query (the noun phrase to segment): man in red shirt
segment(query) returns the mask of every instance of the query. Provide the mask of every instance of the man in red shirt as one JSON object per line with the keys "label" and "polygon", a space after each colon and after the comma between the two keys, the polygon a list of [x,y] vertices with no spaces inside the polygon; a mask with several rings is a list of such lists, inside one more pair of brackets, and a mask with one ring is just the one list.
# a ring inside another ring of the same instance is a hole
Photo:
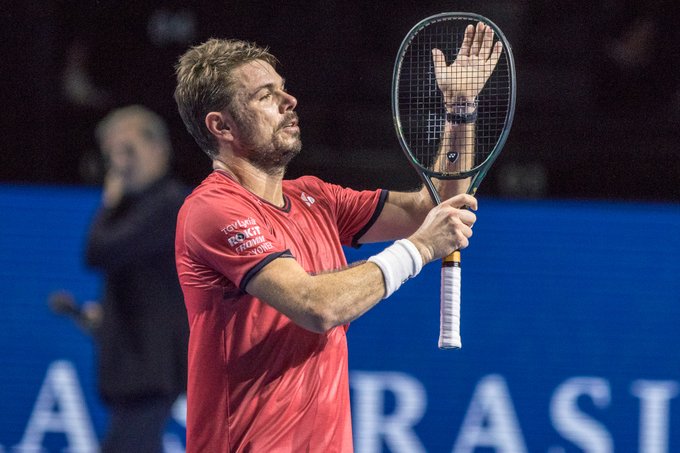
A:
{"label": "man in red shirt", "polygon": [[[283,180],[286,166],[301,149],[299,124],[295,108],[298,101],[285,90],[283,78],[275,70],[276,59],[265,49],[243,41],[213,39],[187,51],[178,62],[175,98],[186,128],[212,160],[214,170],[186,200],[179,214],[176,241],[176,263],[190,323],[187,441],[187,452],[352,452],[352,440],[348,378],[346,326],[398,288],[402,282],[418,273],[424,264],[466,247],[475,221],[476,198],[463,194],[468,182],[451,181],[439,187],[440,192],[453,196],[434,208],[426,189],[417,192],[357,191],[329,184],[313,177]],[[403,238],[366,262],[348,267],[341,246]],[[460,125],[447,124],[447,134]],[[478,93],[452,93],[474,97]]]}

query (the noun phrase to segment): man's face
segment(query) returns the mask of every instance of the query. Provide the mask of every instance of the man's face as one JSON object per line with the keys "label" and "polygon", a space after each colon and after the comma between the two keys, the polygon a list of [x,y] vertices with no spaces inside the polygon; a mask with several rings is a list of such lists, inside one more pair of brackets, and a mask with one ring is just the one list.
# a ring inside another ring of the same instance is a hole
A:
{"label": "man's face", "polygon": [[269,63],[257,59],[234,70],[235,88],[236,93],[232,107],[232,114],[236,127],[234,131],[235,140],[234,145],[246,152],[250,161],[260,169],[270,172],[277,172],[284,168],[302,148],[297,114],[293,111],[298,101],[285,91],[284,80]]}
{"label": "man's face", "polygon": [[102,152],[108,164],[107,175],[120,178],[126,192],[139,192],[155,181],[163,174],[167,160],[166,151],[156,142],[145,136],[142,119],[132,116],[122,119],[111,126],[104,136],[101,142]]}

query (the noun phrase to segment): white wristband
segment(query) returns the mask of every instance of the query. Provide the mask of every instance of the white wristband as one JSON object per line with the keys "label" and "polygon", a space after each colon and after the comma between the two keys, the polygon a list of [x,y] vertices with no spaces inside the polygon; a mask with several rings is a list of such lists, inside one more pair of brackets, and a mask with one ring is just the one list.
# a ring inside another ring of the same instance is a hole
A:
{"label": "white wristband", "polygon": [[369,258],[367,261],[375,263],[382,270],[385,286],[385,294],[383,298],[386,299],[400,287],[407,280],[415,276],[421,271],[423,264],[421,254],[412,242],[406,239],[402,239],[395,242],[380,253]]}

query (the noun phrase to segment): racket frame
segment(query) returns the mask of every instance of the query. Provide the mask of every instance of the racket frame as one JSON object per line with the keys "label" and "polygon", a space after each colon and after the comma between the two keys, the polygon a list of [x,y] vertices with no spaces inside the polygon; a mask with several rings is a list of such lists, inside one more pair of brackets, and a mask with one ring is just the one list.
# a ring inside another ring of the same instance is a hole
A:
{"label": "racket frame", "polygon": [[[477,14],[464,12],[444,12],[423,19],[410,30],[400,45],[394,67],[392,81],[391,101],[394,125],[400,145],[410,164],[415,168],[434,202],[440,205],[441,199],[432,182],[432,178],[443,180],[451,180],[472,178],[466,193],[474,195],[486,174],[498,156],[505,143],[510,132],[515,111],[516,89],[516,80],[514,59],[511,47],[505,36],[496,24],[485,17]],[[437,172],[421,165],[411,152],[408,144],[403,134],[398,102],[399,82],[404,53],[417,34],[424,28],[433,23],[452,19],[459,20],[467,20],[475,22],[481,22],[491,27],[496,37],[502,44],[508,65],[508,79],[512,82],[510,88],[508,109],[506,113],[505,125],[493,149],[483,161],[472,168],[468,170],[452,173]]]}
{"label": "racket frame", "polygon": [[[504,146],[511,128],[515,110],[516,90],[516,79],[514,59],[511,47],[505,36],[498,26],[487,18],[478,14],[462,12],[445,12],[428,17],[420,21],[411,29],[402,42],[398,51],[393,72],[391,98],[393,120],[399,143],[410,164],[417,172],[433,201],[437,205],[441,203],[441,198],[433,183],[433,178],[441,180],[456,180],[472,178],[466,193],[475,195],[479,186]],[[506,112],[504,126],[494,147],[482,162],[467,170],[453,173],[446,173],[434,171],[420,164],[419,160],[415,158],[404,136],[399,111],[399,85],[402,65],[406,51],[417,34],[423,29],[433,23],[449,20],[466,20],[474,23],[481,22],[491,27],[497,40],[501,42],[507,63],[508,81],[510,85],[509,104]],[[460,317],[460,251],[456,250],[442,260],[442,288],[451,286],[451,279],[455,279],[457,288],[456,302],[458,311]],[[461,347],[458,318],[458,327],[455,338],[445,338],[441,326],[439,345],[441,349],[457,349]],[[442,313],[445,308],[442,302]],[[444,322],[443,315],[440,322]]]}

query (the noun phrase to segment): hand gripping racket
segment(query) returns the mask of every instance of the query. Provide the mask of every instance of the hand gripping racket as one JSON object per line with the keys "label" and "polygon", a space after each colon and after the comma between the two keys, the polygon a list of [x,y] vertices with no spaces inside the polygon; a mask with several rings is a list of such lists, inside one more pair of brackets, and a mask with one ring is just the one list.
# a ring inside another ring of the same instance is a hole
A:
{"label": "hand gripping racket", "polygon": [[[467,193],[474,195],[479,185],[503,147],[511,127],[515,107],[516,87],[514,62],[510,45],[501,31],[494,23],[479,15],[468,13],[442,13],[424,19],[411,29],[400,46],[394,67],[392,87],[392,108],[395,127],[400,144],[409,161],[419,174],[435,205],[441,202],[442,193],[446,194],[446,184],[434,181],[470,179]],[[460,252],[456,251],[442,260],[439,348],[460,348],[460,293],[461,279]]]}

